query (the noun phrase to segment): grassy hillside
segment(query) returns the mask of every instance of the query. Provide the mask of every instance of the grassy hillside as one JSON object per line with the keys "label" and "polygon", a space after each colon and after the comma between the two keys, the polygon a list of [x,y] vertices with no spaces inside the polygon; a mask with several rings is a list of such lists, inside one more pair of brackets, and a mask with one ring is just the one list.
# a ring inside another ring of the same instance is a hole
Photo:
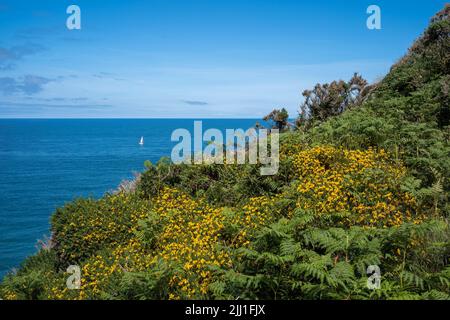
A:
{"label": "grassy hillside", "polygon": [[[276,176],[260,176],[258,165],[174,165],[164,158],[156,164],[146,163],[147,169],[134,184],[126,185],[117,193],[107,195],[100,200],[79,199],[57,210],[52,219],[52,239],[39,253],[27,259],[16,273],[7,276],[0,286],[0,298],[7,299],[234,299],[238,296],[242,299],[450,299],[450,238],[448,197],[450,164],[449,160],[450,10],[449,6],[434,17],[429,27],[382,81],[367,87],[363,95],[346,108],[320,119],[303,117],[297,130],[282,133],[279,172]],[[80,265],[82,278],[80,291],[66,288],[67,266]],[[382,277],[380,290],[368,290],[366,269],[370,265],[379,265]]]}

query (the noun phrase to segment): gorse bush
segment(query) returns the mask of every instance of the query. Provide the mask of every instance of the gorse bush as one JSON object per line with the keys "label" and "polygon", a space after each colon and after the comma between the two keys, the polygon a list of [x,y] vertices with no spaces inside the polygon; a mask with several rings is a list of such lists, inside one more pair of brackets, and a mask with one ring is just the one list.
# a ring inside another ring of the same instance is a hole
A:
{"label": "gorse bush", "polygon": [[54,246],[59,254],[59,258],[62,263],[76,263],[83,259],[91,256],[99,250],[110,246],[114,246],[130,239],[137,227],[137,222],[148,215],[149,204],[136,195],[122,192],[114,195],[107,195],[100,200],[86,199],[79,199],[57,210],[52,219],[52,227]]}
{"label": "gorse bush", "polygon": [[[27,259],[17,271],[6,276],[0,286],[0,298],[5,299],[404,299],[450,299],[450,238],[448,196],[449,148],[448,144],[449,90],[449,6],[447,6],[401,60],[381,82],[370,86],[357,74],[350,82],[337,81],[329,85],[320,85],[306,93],[310,99],[304,107],[309,117],[307,123],[299,121],[299,130],[284,132],[280,138],[280,169],[276,176],[260,176],[258,165],[175,165],[165,158],[154,164],[146,162],[146,170],[128,187],[98,199],[78,199],[57,210],[51,219],[52,246],[43,248],[35,255]],[[81,289],[72,291],[66,287],[68,265],[79,265],[81,272]],[[381,269],[381,288],[374,290],[367,287],[367,267],[374,265]],[[268,115],[280,129],[286,126],[288,117],[282,109]]]}
{"label": "gorse bush", "polygon": [[416,201],[413,196],[401,190],[401,180],[405,172],[405,168],[391,161],[384,150],[377,152],[371,149],[366,151],[350,150],[328,146],[322,146],[299,152],[295,158],[294,165],[299,175],[297,191],[300,195],[297,201],[297,207],[305,210],[312,209],[317,214],[341,213],[347,216],[344,220],[346,225],[387,226],[399,225],[406,221],[420,222],[419,217],[413,217],[416,213]]}

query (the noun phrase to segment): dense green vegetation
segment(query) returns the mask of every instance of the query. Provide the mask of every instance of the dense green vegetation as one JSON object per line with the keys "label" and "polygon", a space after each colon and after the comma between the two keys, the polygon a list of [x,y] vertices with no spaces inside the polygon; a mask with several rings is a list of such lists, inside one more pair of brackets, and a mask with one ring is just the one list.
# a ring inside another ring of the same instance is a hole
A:
{"label": "dense green vegetation", "polygon": [[[147,169],[132,183],[124,184],[117,193],[107,195],[100,200],[80,199],[61,208],[52,216],[52,240],[34,256],[27,259],[16,273],[8,275],[0,285],[0,297],[4,299],[191,299],[405,299],[450,299],[450,237],[448,200],[450,163],[449,158],[450,6],[447,6],[383,80],[371,86],[357,74],[349,82],[341,81],[320,85],[304,92],[305,101],[295,130],[286,129],[288,116],[284,109],[275,110],[266,117],[276,128],[285,130],[280,139],[280,170],[276,176],[260,176],[258,165],[174,165],[164,158],[156,164],[146,163]],[[81,290],[68,290],[66,268],[72,264],[81,266]],[[366,269],[370,265],[378,265],[381,271],[381,289],[368,289]]]}

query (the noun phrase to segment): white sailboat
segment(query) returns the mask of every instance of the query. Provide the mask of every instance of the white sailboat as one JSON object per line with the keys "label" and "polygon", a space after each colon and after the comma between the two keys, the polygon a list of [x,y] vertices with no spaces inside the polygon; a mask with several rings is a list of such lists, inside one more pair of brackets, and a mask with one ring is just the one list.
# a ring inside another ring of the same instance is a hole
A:
{"label": "white sailboat", "polygon": [[142,135],[139,142],[139,145],[144,145],[144,138]]}

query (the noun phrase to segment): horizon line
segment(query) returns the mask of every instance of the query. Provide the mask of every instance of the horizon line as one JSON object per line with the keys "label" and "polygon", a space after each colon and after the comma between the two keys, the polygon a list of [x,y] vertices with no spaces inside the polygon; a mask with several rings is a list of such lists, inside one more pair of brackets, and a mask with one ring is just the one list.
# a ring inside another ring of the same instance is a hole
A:
{"label": "horizon line", "polygon": [[[208,119],[215,120],[213,119],[224,120],[234,120],[245,119],[252,120],[259,119],[264,122],[263,117],[239,117],[241,118],[235,117],[154,117],[142,118],[122,117],[124,118],[116,117],[77,117],[69,117],[65,118],[51,117],[14,117],[6,118],[0,117],[0,120],[170,120],[172,119],[177,120],[184,119],[188,120],[203,119]],[[288,118],[291,119],[296,119],[294,118]]]}

